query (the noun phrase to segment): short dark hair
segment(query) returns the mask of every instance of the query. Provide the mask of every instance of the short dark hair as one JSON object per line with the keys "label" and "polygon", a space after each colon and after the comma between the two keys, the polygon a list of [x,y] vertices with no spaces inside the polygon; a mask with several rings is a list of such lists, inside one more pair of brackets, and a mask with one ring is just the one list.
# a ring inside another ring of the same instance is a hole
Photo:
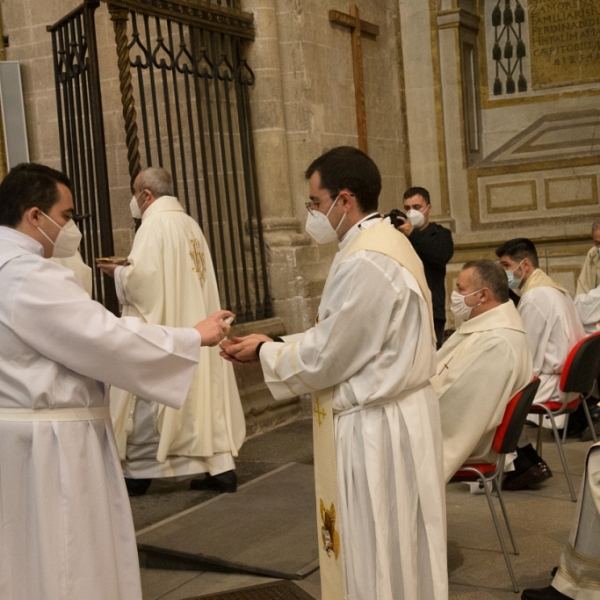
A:
{"label": "short dark hair", "polygon": [[494,261],[485,259],[469,261],[464,264],[461,270],[473,269],[477,287],[486,287],[491,291],[496,301],[503,303],[507,302],[509,298],[508,280],[505,271],[499,264]]}
{"label": "short dark hair", "polygon": [[21,163],[11,169],[0,184],[0,225],[14,228],[22,221],[24,213],[32,207],[36,207],[47,214],[50,210],[59,200],[59,192],[56,184],[60,183],[71,189],[71,183],[69,178],[61,172],[45,165],[33,163]]}
{"label": "short dark hair", "polygon": [[309,180],[315,172],[319,173],[321,181],[321,187],[327,190],[332,197],[336,197],[342,189],[348,189],[356,198],[362,213],[378,210],[378,199],[382,186],[380,172],[372,159],[359,149],[348,146],[341,146],[329,150],[313,161],[306,171],[305,176]]}
{"label": "short dark hair", "polygon": [[416,195],[421,195],[425,201],[429,206],[430,202],[430,195],[427,189],[420,187],[411,187],[404,192],[403,197],[404,200],[411,198]]}
{"label": "short dark hair", "polygon": [[515,262],[520,262],[527,257],[531,262],[534,268],[539,268],[539,264],[538,255],[535,246],[532,241],[526,238],[516,238],[506,242],[496,249],[496,256],[500,258],[507,256]]}

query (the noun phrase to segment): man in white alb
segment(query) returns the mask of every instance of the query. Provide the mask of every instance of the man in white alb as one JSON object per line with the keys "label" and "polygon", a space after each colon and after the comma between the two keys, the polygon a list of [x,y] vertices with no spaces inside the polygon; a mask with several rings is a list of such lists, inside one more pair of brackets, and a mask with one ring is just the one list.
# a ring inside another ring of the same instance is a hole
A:
{"label": "man in white alb", "polygon": [[[234,492],[237,486],[234,459],[245,438],[245,421],[232,365],[219,357],[219,348],[204,348],[201,352],[197,372],[184,406],[179,411],[115,387],[111,391],[111,410],[117,443],[130,496],[144,494],[154,478],[191,476],[206,473],[205,478],[191,480],[191,488]],[[136,234],[126,266],[106,265],[98,267],[108,274],[114,276],[119,300],[123,307],[123,315],[137,317],[150,324],[187,327],[219,309],[220,303],[215,274],[207,243],[196,221],[186,213],[174,194],[171,175],[162,168],[151,167],[140,172],[134,180],[131,204],[132,216],[141,217],[142,223]]]}
{"label": "man in white alb", "polygon": [[495,455],[492,444],[495,431],[502,420],[506,406],[514,394],[527,385],[533,378],[532,360],[522,321],[517,310],[508,295],[507,278],[502,268],[490,259],[467,262],[458,275],[456,288],[453,292],[451,309],[455,317],[463,322],[437,353],[437,370],[431,382],[439,397],[444,448],[444,469],[447,482],[465,462],[495,461]]}
{"label": "man in white alb", "polygon": [[578,279],[574,303],[587,335],[593,333],[600,329],[600,219],[596,219],[592,225],[592,237],[594,245],[588,252],[582,267],[580,275]]}
{"label": "man in white alb", "polygon": [[136,543],[129,503],[113,436],[105,383],[116,385],[176,408],[182,406],[197,367],[201,345],[217,344],[230,329],[222,319],[232,314],[224,310],[190,328],[148,326],[137,319],[119,319],[91,300],[72,271],[47,259],[51,256],[66,257],[74,254],[82,236],[72,220],[74,210],[69,178],[44,165],[22,164],[11,170],[0,185],[0,400],[0,598],[14,600],[142,600]]}
{"label": "man in white alb", "polygon": [[[527,238],[517,238],[506,242],[496,249],[500,264],[506,272],[509,287],[521,296],[518,306],[518,311],[522,318],[533,359],[534,374],[539,377],[540,383],[535,402],[553,401],[562,402],[565,395],[559,388],[561,373],[570,349],[586,335],[573,302],[567,290],[544,273],[539,267],[538,255],[534,244]],[[551,475],[547,466],[523,437],[519,444],[518,457],[515,463],[515,471],[508,474],[503,486],[507,489],[520,489]],[[563,416],[556,418],[557,427],[561,427],[565,421]]]}
{"label": "man in white alb", "polygon": [[315,327],[277,341],[257,333],[222,345],[225,355],[241,361],[259,359],[268,385],[276,400],[312,392],[321,579],[323,600],[388,600],[443,599],[447,597],[445,510],[439,406],[429,380],[435,369],[435,342],[430,296],[421,263],[407,239],[377,213],[381,179],[377,166],[367,155],[352,147],[337,147],[317,158],[306,171],[310,193],[306,230],[319,244],[339,240],[339,251],[334,260],[325,285]]}

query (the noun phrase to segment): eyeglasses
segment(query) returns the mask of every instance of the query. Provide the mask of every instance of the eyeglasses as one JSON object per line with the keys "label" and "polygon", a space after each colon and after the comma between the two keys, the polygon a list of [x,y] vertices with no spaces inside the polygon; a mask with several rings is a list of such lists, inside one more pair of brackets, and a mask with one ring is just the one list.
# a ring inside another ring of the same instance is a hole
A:
{"label": "eyeglasses", "polygon": [[[309,213],[314,214],[313,209],[313,207],[318,207],[321,203],[323,201],[314,201],[312,200],[304,203]],[[334,201],[337,199],[338,195],[334,196],[330,195],[330,198]]]}
{"label": "eyeglasses", "polygon": [[322,202],[320,201],[316,202],[312,201],[304,202],[307,209],[310,214],[313,214],[312,206],[317,206]]}

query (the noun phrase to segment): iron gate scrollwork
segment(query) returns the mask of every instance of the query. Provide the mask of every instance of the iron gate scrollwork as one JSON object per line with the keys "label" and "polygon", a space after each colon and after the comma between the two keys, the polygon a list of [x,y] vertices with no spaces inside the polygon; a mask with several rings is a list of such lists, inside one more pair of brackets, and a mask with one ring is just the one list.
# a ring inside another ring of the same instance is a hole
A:
{"label": "iron gate scrollwork", "polygon": [[[252,15],[240,11],[238,0],[197,1],[131,0],[114,0],[106,2],[114,25],[129,172],[132,181],[143,166],[162,166],[172,174],[176,195],[188,213],[199,221],[210,247],[221,294],[222,306],[235,312],[240,323],[272,316],[267,280],[265,250],[262,230],[249,105],[249,89],[255,78],[245,58],[244,44],[254,36]],[[93,29],[93,11],[98,4],[95,0],[87,0],[79,10],[91,12],[84,24]],[[82,160],[69,152],[68,134],[61,144],[68,163],[76,164]],[[64,18],[72,26],[73,13]],[[55,67],[58,71],[61,59],[55,59]],[[88,62],[92,62],[91,47]]]}
{"label": "iron gate scrollwork", "polygon": [[88,1],[67,15],[57,23],[47,28],[52,35],[56,95],[62,171],[69,176],[72,182],[76,219],[83,234],[83,240],[80,249],[83,259],[93,270],[93,297],[114,313],[118,314],[118,302],[114,287],[94,266],[95,257],[113,255],[113,241],[109,192],[97,55],[96,39],[94,25],[94,12],[99,5],[99,1]]}
{"label": "iron gate scrollwork", "polygon": [[257,190],[249,106],[248,89],[254,82],[254,76],[244,57],[244,42],[253,39],[253,16],[220,3],[164,2],[160,0],[115,0],[107,2],[115,30],[130,174],[133,180],[142,164],[163,166],[172,174],[176,194],[188,213],[198,220],[207,238],[217,274],[223,306],[237,314],[240,323],[272,316],[266,276],[266,263]]}

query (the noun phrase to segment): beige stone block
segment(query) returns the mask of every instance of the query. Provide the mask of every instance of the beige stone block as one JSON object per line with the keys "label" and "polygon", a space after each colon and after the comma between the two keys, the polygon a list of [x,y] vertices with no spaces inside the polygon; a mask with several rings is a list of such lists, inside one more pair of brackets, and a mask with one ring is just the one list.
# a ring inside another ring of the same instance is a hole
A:
{"label": "beige stone block", "polygon": [[115,256],[122,256],[127,257],[131,249],[132,243],[132,230],[129,228],[125,229],[113,229],[113,240]]}
{"label": "beige stone block", "polygon": [[257,38],[252,45],[252,52],[249,58],[249,63],[253,71],[257,73],[267,69],[271,69],[280,70],[280,64],[279,53],[273,52],[273,48],[276,47],[276,41],[269,38]]}
{"label": "beige stone block", "polygon": [[599,178],[597,174],[588,174],[586,175],[575,175],[553,178],[548,178],[545,180],[546,188],[546,206],[549,208],[569,206],[579,206],[582,204],[598,205],[598,180]]}
{"label": "beige stone block", "polygon": [[19,60],[24,48],[33,43],[34,40],[32,28],[28,27],[9,29],[8,23],[5,22],[4,34],[9,36],[9,45],[6,49],[7,60]]}

